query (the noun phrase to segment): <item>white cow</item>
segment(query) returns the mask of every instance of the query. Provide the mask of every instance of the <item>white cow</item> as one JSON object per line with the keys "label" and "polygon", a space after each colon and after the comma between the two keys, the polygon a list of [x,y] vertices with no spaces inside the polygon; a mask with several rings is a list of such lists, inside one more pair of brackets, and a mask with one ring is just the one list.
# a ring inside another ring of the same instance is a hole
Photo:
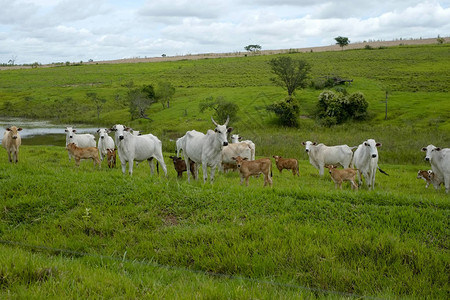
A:
{"label": "white cow", "polygon": [[163,158],[161,141],[155,136],[151,134],[136,136],[130,133],[131,129],[119,124],[115,124],[110,130],[115,132],[115,142],[117,146],[120,162],[121,160],[122,171],[125,175],[126,168],[126,164],[128,161],[129,173],[132,176],[133,168],[133,162],[135,161],[140,162],[148,159],[151,170],[151,174],[154,174],[153,158],[155,158],[161,165],[166,176],[167,176],[167,169]]}
{"label": "white cow", "polygon": [[237,134],[233,134],[231,137],[232,143],[239,143],[239,142],[243,143],[247,143],[249,146],[251,150],[251,158],[248,159],[250,160],[255,160],[255,144],[250,140],[246,140],[242,141],[241,139],[243,138],[241,136]]}
{"label": "white cow", "polygon": [[425,160],[430,162],[432,169],[432,171],[436,174],[438,178],[443,178],[445,187],[446,193],[450,193],[450,148],[440,148],[430,144],[426,147],[422,148],[422,151],[427,153],[426,154]]}
{"label": "white cow", "polygon": [[180,153],[183,149],[184,142],[185,136],[182,137],[177,139],[176,144],[177,157],[181,156],[180,155]]}
{"label": "white cow", "polygon": [[16,126],[12,126],[8,128],[7,127],[2,140],[2,145],[6,150],[8,154],[9,162],[14,163],[12,162],[18,163],[18,158],[19,148],[21,144],[21,138],[19,132],[23,129],[21,128],[17,128]]}
{"label": "white cow", "polygon": [[107,156],[107,149],[115,150],[115,144],[113,139],[108,134],[110,131],[108,129],[102,128],[97,130],[98,135],[99,133],[98,147],[100,154],[100,158],[102,162],[105,156]]}
{"label": "white cow", "polygon": [[325,165],[332,165],[339,164],[343,166],[344,168],[348,168],[352,160],[353,153],[352,150],[357,147],[349,147],[348,145],[328,146],[322,144],[317,144],[316,142],[306,141],[301,144],[305,146],[305,150],[309,156],[310,162],[313,166],[319,170],[319,175],[324,176],[324,169]]}
{"label": "white cow", "polygon": [[[66,127],[65,131],[66,133],[66,148],[69,143],[73,143],[77,146],[82,148],[89,147],[96,147],[96,143],[94,135],[90,134],[77,134],[75,129],[71,127]],[[69,151],[69,160],[70,162],[72,156]]]}
{"label": "white cow", "polygon": [[183,143],[182,147],[186,164],[188,177],[188,183],[190,180],[190,166],[189,159],[202,166],[204,183],[207,181],[207,167],[210,166],[211,170],[210,181],[213,182],[216,168],[221,162],[222,148],[228,145],[227,137],[228,133],[232,131],[232,128],[227,128],[229,120],[228,117],[224,125],[217,124],[211,116],[212,123],[216,126],[215,130],[208,130],[206,134],[201,133],[194,130],[186,132],[186,133],[183,139]]}
{"label": "white cow", "polygon": [[355,151],[352,163],[352,167],[358,169],[358,177],[360,187],[362,182],[362,176],[364,176],[366,184],[369,189],[374,189],[375,181],[375,177],[377,169],[384,174],[389,175],[378,167],[378,161],[379,157],[377,147],[381,147],[383,145],[381,143],[377,143],[374,139],[369,139],[364,142],[358,146],[357,150]]}

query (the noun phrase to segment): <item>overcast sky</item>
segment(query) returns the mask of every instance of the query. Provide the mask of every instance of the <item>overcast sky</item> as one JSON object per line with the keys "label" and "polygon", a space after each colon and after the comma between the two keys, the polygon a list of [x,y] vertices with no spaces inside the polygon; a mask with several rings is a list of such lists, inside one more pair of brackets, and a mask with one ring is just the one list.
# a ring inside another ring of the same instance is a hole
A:
{"label": "overcast sky", "polygon": [[243,51],[248,44],[259,44],[263,50],[313,47],[335,44],[334,37],[347,36],[352,43],[367,40],[388,40],[416,38],[433,38],[439,36],[450,37],[450,0],[432,0],[428,1],[408,0],[338,0],[169,0],[0,0],[0,64],[13,60],[18,64],[30,63],[75,62],[92,60],[107,60],[137,57],[152,57],[205,53],[217,53]]}

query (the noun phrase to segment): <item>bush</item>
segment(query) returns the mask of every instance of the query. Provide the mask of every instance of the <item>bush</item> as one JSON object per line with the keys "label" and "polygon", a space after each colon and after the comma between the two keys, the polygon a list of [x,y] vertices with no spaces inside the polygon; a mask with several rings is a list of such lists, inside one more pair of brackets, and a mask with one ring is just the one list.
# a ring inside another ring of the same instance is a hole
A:
{"label": "bush", "polygon": [[289,97],[284,100],[267,106],[266,110],[274,112],[279,118],[281,124],[285,126],[292,127],[298,127],[298,119],[300,112],[300,108],[297,101],[293,98]]}
{"label": "bush", "polygon": [[319,96],[318,102],[316,107],[317,111],[316,113],[321,123],[325,126],[330,126],[342,123],[350,119],[361,120],[366,118],[368,105],[363,94],[358,92],[348,95],[346,93],[329,91],[329,90],[321,93]]}
{"label": "bush", "polygon": [[200,103],[199,106],[200,112],[204,112],[206,110],[214,110],[214,118],[218,123],[223,124],[229,116],[230,120],[236,121],[238,120],[237,113],[239,110],[239,106],[236,104],[229,101],[226,101],[224,97],[219,96],[215,99],[211,96]]}

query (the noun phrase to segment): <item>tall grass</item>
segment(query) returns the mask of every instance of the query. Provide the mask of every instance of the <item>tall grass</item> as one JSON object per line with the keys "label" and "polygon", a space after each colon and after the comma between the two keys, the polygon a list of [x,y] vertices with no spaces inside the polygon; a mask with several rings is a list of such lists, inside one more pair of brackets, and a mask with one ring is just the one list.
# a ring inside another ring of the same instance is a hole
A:
{"label": "tall grass", "polygon": [[[305,160],[300,161],[301,178],[274,170],[274,188],[263,188],[263,178],[253,178],[248,188],[240,186],[238,175],[234,173],[218,175],[214,185],[177,180],[174,168],[169,168],[169,177],[150,175],[149,167],[143,163],[136,168],[132,177],[122,175],[120,169],[96,169],[87,160],[77,169],[73,161],[69,163],[63,147],[26,146],[22,148],[20,164],[10,165],[6,159],[0,160],[0,196],[2,200],[0,231],[2,239],[27,245],[44,246],[53,249],[42,254],[27,254],[29,249],[17,250],[17,246],[3,246],[7,255],[1,265],[3,293],[11,292],[26,297],[36,294],[51,297],[73,295],[116,295],[120,297],[137,297],[148,295],[186,298],[194,289],[199,297],[236,297],[285,298],[324,295],[323,289],[340,293],[384,297],[422,297],[443,298],[449,291],[449,201],[443,191],[425,190],[423,181],[415,179],[417,169],[427,166],[389,165],[382,166],[391,176],[378,175],[375,192],[363,188],[355,193],[347,184],[342,191],[336,190],[328,175],[321,178],[316,170]],[[215,279],[185,270],[231,276]],[[33,263],[13,263],[17,257],[33,257]],[[145,294],[147,285],[159,286],[161,291]],[[169,270],[148,265],[140,266],[139,261],[168,266]],[[67,249],[61,258],[57,249]],[[189,280],[195,282],[183,288],[183,284]],[[102,256],[113,257],[112,261],[105,261]],[[85,253],[91,256],[84,258],[76,253]],[[174,285],[178,292],[169,292]],[[250,279],[243,283],[239,277]]]}

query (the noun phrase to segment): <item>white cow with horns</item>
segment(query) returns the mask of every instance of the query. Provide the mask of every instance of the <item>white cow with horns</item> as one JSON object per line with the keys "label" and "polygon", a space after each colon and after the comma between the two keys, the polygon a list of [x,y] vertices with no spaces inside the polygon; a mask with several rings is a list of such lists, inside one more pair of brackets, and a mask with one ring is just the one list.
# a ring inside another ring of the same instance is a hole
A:
{"label": "white cow with horns", "polygon": [[133,172],[133,162],[135,161],[140,162],[148,159],[151,170],[151,174],[154,174],[153,157],[157,160],[162,167],[165,175],[167,176],[167,169],[163,158],[162,149],[162,142],[155,136],[151,134],[136,136],[129,132],[132,129],[116,123],[110,130],[115,132],[115,142],[118,150],[119,158],[121,162],[122,170],[123,174],[125,174],[126,168],[126,164],[128,161],[129,173],[131,176]]}
{"label": "white cow with horns", "polygon": [[[81,148],[90,147],[96,147],[96,141],[94,135],[90,134],[76,134],[77,130],[72,127],[66,127],[65,131],[66,133],[66,148],[69,143],[73,143],[77,146]],[[72,155],[68,151],[69,160],[70,162]]]}
{"label": "white cow with horns", "polygon": [[426,147],[422,148],[422,151],[427,153],[426,154],[425,160],[430,162],[433,171],[438,178],[443,178],[445,186],[446,193],[450,193],[450,148],[440,148],[430,144]]}
{"label": "white cow with horns", "polygon": [[334,165],[339,164],[343,166],[344,168],[348,168],[352,160],[353,153],[352,150],[357,147],[349,147],[348,145],[328,146],[322,144],[317,144],[316,142],[306,141],[301,144],[305,146],[305,150],[309,156],[310,162],[313,166],[319,170],[319,175],[322,176],[324,175],[324,169],[325,165]]}
{"label": "white cow with horns", "polygon": [[110,132],[109,129],[101,128],[97,130],[98,135],[99,133],[98,147],[100,154],[100,158],[102,162],[105,157],[106,157],[108,152],[107,149],[115,150],[115,145],[114,140],[107,134]]}
{"label": "white cow with horns", "polygon": [[388,175],[387,173],[382,170],[378,167],[378,163],[379,157],[377,147],[381,147],[383,145],[381,143],[377,143],[374,139],[368,139],[359,145],[353,156],[352,167],[358,169],[358,175],[359,185],[363,184],[362,183],[362,175],[365,179],[365,182],[369,189],[374,189],[375,181],[375,177],[377,169],[383,174]]}
{"label": "white cow with horns", "polygon": [[[207,167],[210,166],[211,170],[210,179],[212,184],[214,177],[215,171],[221,162],[222,150],[223,147],[228,145],[227,136],[232,130],[232,128],[227,128],[229,117],[228,117],[224,125],[217,124],[211,116],[212,123],[216,126],[215,130],[208,130],[206,135],[200,132],[194,130],[186,132],[185,136],[182,139],[182,147],[186,164],[188,177],[188,183],[190,180],[190,165],[189,160],[191,160],[198,164],[202,165],[204,183],[206,183],[208,175],[207,174]],[[198,172],[196,177],[198,179]]]}

